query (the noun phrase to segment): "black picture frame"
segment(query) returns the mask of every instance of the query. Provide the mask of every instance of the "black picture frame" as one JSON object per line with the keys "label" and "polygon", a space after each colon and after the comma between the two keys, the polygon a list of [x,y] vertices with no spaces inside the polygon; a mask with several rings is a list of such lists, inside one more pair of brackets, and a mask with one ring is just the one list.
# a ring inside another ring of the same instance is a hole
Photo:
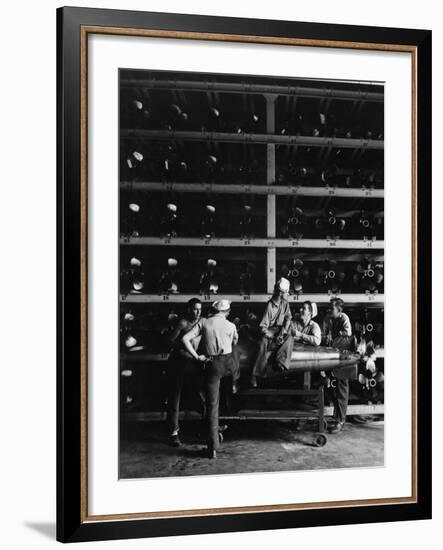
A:
{"label": "black picture frame", "polygon": [[[163,536],[362,523],[427,519],[431,517],[431,378],[431,158],[431,31],[407,29],[220,17],[67,7],[57,9],[57,203],[58,213],[57,234],[58,314],[57,379],[57,540],[64,542]],[[81,482],[83,474],[81,465],[85,450],[82,444],[81,430],[83,399],[82,386],[85,382],[81,369],[83,328],[81,311],[82,297],[82,235],[81,146],[82,125],[81,114],[81,27],[93,27],[148,30],[270,37],[286,39],[408,46],[416,50],[416,242],[416,353],[418,367],[416,371],[416,479],[417,493],[415,502],[308,509],[235,513],[142,519],[97,519],[89,522],[82,512]]]}

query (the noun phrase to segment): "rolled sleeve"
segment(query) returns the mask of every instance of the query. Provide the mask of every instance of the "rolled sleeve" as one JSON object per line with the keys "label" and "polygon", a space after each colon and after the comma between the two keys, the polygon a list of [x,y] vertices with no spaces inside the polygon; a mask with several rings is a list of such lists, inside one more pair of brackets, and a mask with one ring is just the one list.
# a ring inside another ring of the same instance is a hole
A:
{"label": "rolled sleeve", "polygon": [[321,331],[319,325],[315,323],[312,327],[311,332],[311,334],[302,334],[301,339],[303,342],[309,344],[313,346],[319,346],[321,343]]}
{"label": "rolled sleeve", "polygon": [[259,326],[263,329],[268,329],[270,325],[271,317],[270,304],[268,303]]}
{"label": "rolled sleeve", "polygon": [[351,336],[352,334],[352,328],[351,323],[349,317],[345,314],[343,314],[342,319],[342,325],[340,328],[341,334],[343,336]]}
{"label": "rolled sleeve", "polygon": [[237,329],[234,324],[233,338],[232,341],[233,345],[236,345],[238,341],[238,334]]}

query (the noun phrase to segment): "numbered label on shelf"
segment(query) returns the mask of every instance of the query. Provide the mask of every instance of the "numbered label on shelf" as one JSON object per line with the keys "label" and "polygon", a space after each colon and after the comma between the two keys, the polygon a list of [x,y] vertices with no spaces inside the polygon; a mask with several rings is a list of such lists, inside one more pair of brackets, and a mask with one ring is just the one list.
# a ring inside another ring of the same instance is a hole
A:
{"label": "numbered label on shelf", "polygon": [[169,295],[165,294],[167,295],[162,295],[162,300],[165,301],[169,301]]}
{"label": "numbered label on shelf", "polygon": [[300,240],[298,239],[294,239],[296,240],[292,240],[291,243],[292,247],[296,247],[300,246]]}
{"label": "numbered label on shelf", "polygon": [[337,243],[337,240],[333,239],[327,239],[327,243],[329,247],[336,247]]}
{"label": "numbered label on shelf", "polygon": [[244,301],[249,301],[250,299],[250,295],[244,295],[242,296]]}

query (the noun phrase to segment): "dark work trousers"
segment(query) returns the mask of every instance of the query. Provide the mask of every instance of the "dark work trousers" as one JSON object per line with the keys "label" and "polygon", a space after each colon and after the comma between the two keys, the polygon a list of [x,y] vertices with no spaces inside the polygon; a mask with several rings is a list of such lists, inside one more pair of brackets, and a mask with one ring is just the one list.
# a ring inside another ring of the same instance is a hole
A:
{"label": "dark work trousers", "polygon": [[209,450],[217,450],[219,446],[219,414],[220,392],[220,380],[226,376],[232,376],[234,383],[240,376],[239,364],[234,353],[210,357],[208,362],[205,367],[204,372],[206,392],[206,404],[207,444]]}
{"label": "dark work trousers", "polygon": [[[349,398],[349,378],[346,376],[339,376],[337,372],[336,381],[336,387],[333,394],[334,410],[334,419],[338,422],[343,423],[345,422]],[[332,343],[333,347],[337,348],[342,351],[347,350],[351,351],[355,349],[355,336],[336,336]]]}
{"label": "dark work trousers", "polygon": [[266,375],[266,371],[269,358],[274,355],[277,366],[284,370],[289,370],[293,347],[293,337],[289,335],[286,339],[280,346],[276,347],[275,346],[274,340],[263,336],[261,340],[257,358],[252,369],[252,373],[254,376],[263,377]]}
{"label": "dark work trousers", "polygon": [[203,405],[203,400],[202,395],[203,391],[202,368],[200,364],[192,358],[177,352],[172,352],[169,358],[168,364],[169,378],[168,406],[167,417],[168,428],[171,434],[179,430],[179,417],[181,396],[184,384],[185,378],[190,378],[192,386],[193,392],[198,399],[201,408]]}
{"label": "dark work trousers", "polygon": [[335,390],[333,394],[334,410],[334,418],[337,422],[344,423],[346,419],[346,415],[349,398],[349,379],[347,378],[342,379],[338,378],[336,380],[336,386]]}

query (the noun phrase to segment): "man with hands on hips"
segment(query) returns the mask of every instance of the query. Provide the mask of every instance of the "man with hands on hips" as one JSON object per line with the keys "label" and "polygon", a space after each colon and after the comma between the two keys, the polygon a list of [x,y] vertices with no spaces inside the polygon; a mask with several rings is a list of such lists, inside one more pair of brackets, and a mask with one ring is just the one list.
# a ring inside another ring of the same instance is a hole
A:
{"label": "man with hands on hips", "polygon": [[[182,339],[183,344],[190,354],[204,365],[204,375],[206,394],[206,414],[208,454],[209,458],[216,458],[216,452],[219,446],[219,412],[220,382],[223,377],[231,375],[234,387],[240,376],[240,370],[237,357],[233,352],[233,347],[238,343],[238,334],[235,324],[227,320],[230,313],[230,301],[222,299],[212,303],[215,314],[193,327]],[[201,335],[200,348],[203,353],[198,354],[192,346],[192,340]]]}

